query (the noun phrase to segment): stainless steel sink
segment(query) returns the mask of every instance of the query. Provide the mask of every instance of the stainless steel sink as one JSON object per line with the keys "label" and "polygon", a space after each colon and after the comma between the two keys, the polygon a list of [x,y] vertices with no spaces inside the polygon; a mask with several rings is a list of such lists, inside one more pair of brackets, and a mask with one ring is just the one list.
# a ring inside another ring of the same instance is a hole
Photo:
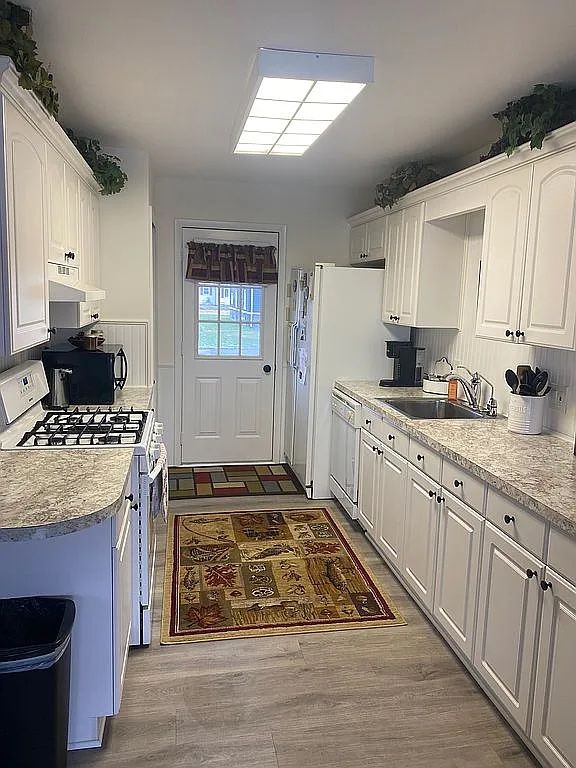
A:
{"label": "stainless steel sink", "polygon": [[374,399],[385,403],[389,406],[414,419],[479,419],[484,418],[484,414],[477,412],[466,406],[444,399],[422,398],[390,398],[378,397]]}

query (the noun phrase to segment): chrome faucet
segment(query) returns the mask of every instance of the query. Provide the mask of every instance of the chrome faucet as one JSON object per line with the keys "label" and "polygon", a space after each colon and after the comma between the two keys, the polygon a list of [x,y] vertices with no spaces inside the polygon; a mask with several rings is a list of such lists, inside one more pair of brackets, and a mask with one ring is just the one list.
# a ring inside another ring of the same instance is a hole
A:
{"label": "chrome faucet", "polygon": [[[478,372],[471,372],[466,366],[460,365],[456,367],[466,371],[470,377],[470,381],[466,380],[463,376],[453,373],[448,376],[448,380],[456,380],[462,385],[469,405],[472,409],[492,417],[497,416],[497,402],[494,396],[494,387],[491,382]],[[481,382],[484,381],[490,388],[490,396],[484,409],[480,406],[481,389]]]}

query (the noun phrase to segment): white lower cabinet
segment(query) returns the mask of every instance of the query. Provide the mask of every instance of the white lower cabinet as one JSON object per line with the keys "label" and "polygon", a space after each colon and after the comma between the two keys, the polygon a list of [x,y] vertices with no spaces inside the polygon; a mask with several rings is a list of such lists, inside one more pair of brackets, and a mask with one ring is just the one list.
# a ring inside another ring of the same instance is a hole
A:
{"label": "white lower cabinet", "polygon": [[404,546],[401,561],[402,575],[426,607],[431,611],[433,606],[436,552],[437,542],[440,490],[440,486],[410,464],[407,473],[406,507],[404,529]]}
{"label": "white lower cabinet", "polygon": [[379,477],[378,512],[376,530],[376,542],[391,565],[399,569],[402,557],[406,500],[406,483],[408,463],[405,459],[388,448],[384,447],[380,458]]}
{"label": "white lower cabinet", "polygon": [[378,500],[380,475],[379,468],[380,464],[378,451],[382,452],[381,443],[362,429],[360,444],[360,473],[358,503],[358,518],[360,523],[370,535],[374,538]]}
{"label": "white lower cabinet", "polygon": [[547,588],[543,592],[543,602],[540,641],[538,655],[531,737],[533,742],[553,767],[560,768],[571,768],[576,765],[576,689],[574,672],[576,657],[576,588],[548,567],[543,583]]}
{"label": "white lower cabinet", "polygon": [[483,523],[483,518],[468,506],[443,490],[439,516],[439,529],[436,568],[436,581],[434,603],[434,616],[451,638],[468,658],[472,659],[475,623],[475,615]]}
{"label": "white lower cabinet", "polygon": [[488,522],[485,527],[474,661],[475,668],[507,711],[523,730],[527,730],[539,603],[541,593],[540,580],[544,571],[544,564]]}

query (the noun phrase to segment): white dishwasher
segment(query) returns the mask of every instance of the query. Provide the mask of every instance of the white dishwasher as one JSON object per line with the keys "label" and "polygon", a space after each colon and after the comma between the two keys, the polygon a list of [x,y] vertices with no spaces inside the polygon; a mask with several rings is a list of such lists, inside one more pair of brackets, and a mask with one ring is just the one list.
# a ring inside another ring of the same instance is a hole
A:
{"label": "white dishwasher", "polygon": [[331,404],[331,436],[330,459],[330,490],[333,495],[341,504],[352,519],[357,519],[358,484],[361,412],[361,404],[336,389],[332,391]]}

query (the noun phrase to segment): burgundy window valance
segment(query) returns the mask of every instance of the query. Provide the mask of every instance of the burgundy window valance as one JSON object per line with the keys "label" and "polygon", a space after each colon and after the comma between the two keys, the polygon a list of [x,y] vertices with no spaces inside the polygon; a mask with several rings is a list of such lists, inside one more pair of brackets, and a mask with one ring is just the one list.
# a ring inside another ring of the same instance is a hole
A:
{"label": "burgundy window valance", "polygon": [[186,274],[186,279],[193,280],[226,283],[271,284],[278,282],[278,270],[276,260],[276,248],[272,246],[263,246],[236,244],[207,243],[191,241],[188,245],[188,260]]}

